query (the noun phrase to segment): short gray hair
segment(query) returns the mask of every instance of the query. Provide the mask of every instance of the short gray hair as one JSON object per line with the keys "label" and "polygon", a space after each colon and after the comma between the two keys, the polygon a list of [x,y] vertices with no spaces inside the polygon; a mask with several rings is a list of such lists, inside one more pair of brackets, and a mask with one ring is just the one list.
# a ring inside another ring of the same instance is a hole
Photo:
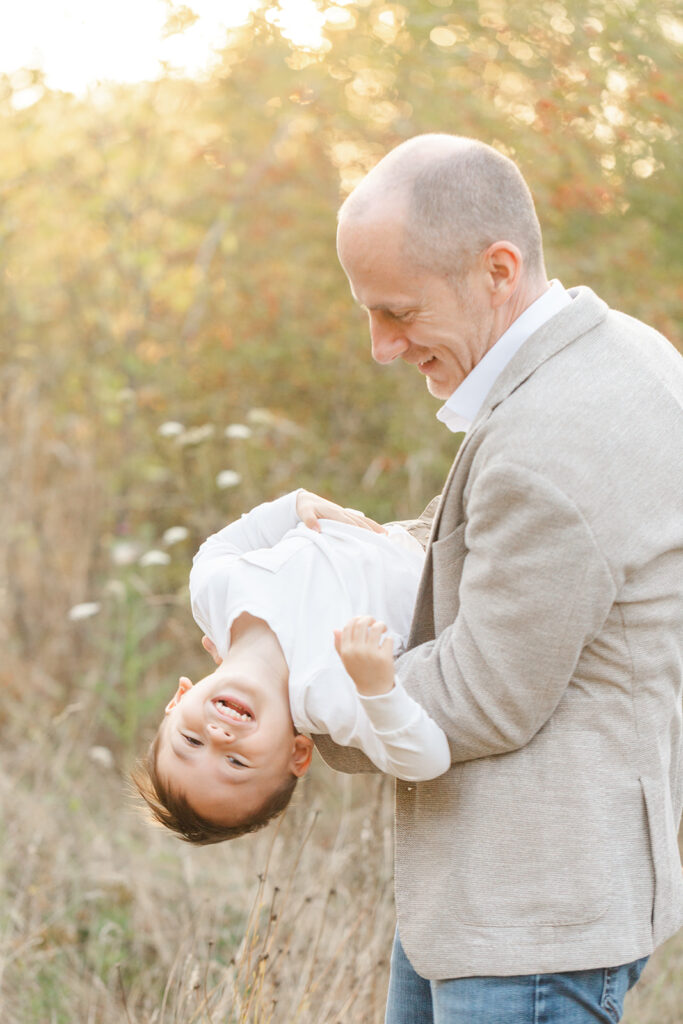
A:
{"label": "short gray hair", "polygon": [[469,270],[477,256],[496,241],[508,241],[517,246],[522,254],[527,274],[533,277],[544,271],[541,231],[530,190],[515,163],[492,147],[477,140],[456,136],[433,134],[418,136],[403,143],[387,154],[346,200],[340,212],[341,218],[363,216],[371,207],[380,208],[386,200],[399,196],[405,199],[406,256],[411,264],[457,281]]}

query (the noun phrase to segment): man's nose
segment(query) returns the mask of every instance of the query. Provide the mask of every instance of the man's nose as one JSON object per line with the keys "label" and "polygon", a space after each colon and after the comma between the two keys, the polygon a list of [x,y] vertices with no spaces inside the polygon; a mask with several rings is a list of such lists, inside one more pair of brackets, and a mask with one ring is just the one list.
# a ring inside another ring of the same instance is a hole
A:
{"label": "man's nose", "polygon": [[380,316],[371,312],[369,320],[372,355],[374,360],[381,364],[387,364],[399,357],[408,349],[409,343],[403,332],[401,324],[385,322]]}

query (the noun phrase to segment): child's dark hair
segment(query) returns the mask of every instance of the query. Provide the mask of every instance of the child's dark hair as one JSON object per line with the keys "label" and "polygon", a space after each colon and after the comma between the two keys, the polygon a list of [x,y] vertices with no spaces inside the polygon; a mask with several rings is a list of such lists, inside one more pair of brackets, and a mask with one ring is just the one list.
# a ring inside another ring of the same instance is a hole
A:
{"label": "child's dark hair", "polygon": [[280,788],[266,799],[259,809],[241,822],[231,825],[223,825],[206,818],[194,811],[186,797],[179,790],[169,787],[159,775],[156,764],[161,732],[160,728],[151,746],[146,757],[138,762],[130,775],[138,791],[147,804],[155,820],[171,830],[180,838],[195,845],[208,845],[235,838],[260,829],[285,810],[291,799],[298,780],[297,776],[290,774]]}

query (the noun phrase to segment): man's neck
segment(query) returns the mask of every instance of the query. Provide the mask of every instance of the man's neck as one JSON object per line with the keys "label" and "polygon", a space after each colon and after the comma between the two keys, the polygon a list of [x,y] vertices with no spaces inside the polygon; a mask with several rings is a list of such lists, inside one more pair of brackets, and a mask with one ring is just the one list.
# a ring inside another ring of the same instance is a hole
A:
{"label": "man's neck", "polygon": [[507,303],[500,309],[501,317],[498,326],[497,338],[501,337],[516,320],[536,301],[550,288],[550,283],[543,274],[541,277],[523,281]]}

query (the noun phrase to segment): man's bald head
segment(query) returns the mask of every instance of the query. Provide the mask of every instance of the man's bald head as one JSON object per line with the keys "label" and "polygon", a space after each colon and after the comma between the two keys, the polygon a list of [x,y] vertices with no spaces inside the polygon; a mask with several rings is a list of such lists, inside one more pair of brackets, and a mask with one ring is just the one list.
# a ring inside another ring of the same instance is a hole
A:
{"label": "man's bald head", "polygon": [[403,254],[410,266],[436,273],[455,282],[471,268],[477,256],[495,242],[505,240],[517,246],[523,256],[525,277],[533,279],[545,275],[540,228],[529,189],[515,164],[490,146],[473,139],[443,134],[426,134],[407,140],[388,153],[359,184],[342,205],[339,215],[341,231],[347,222],[390,220],[401,224],[405,249]]}

